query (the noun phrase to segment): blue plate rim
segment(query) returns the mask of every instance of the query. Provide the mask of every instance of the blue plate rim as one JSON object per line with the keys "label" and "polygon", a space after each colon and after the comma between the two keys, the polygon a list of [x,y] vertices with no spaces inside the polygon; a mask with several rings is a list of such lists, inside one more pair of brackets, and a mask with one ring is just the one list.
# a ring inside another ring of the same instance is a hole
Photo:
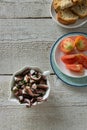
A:
{"label": "blue plate rim", "polygon": [[[54,72],[59,79],[68,85],[76,87],[87,87],[87,85],[75,85],[71,84],[66,81],[65,81],[60,77],[58,75],[53,67],[52,62],[52,58],[51,60],[52,56],[52,53],[55,46],[60,39],[66,36],[73,34],[82,34],[87,36],[87,33],[81,32],[69,32],[71,33],[67,33],[58,38],[51,48],[50,55],[50,60],[51,66]],[[57,71],[62,72],[60,70]],[[74,79],[76,78],[71,78]],[[67,75],[66,77],[68,77]],[[64,74],[63,73],[63,75],[64,75]],[[86,77],[87,77],[87,76],[86,75]],[[80,76],[80,78],[81,78],[81,77]],[[83,76],[83,78],[84,78],[84,77]]]}

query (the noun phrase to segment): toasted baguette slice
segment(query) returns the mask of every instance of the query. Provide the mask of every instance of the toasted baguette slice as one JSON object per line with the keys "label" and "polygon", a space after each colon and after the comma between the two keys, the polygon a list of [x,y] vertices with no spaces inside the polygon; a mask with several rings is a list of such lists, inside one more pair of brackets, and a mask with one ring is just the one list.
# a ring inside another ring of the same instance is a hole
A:
{"label": "toasted baguette slice", "polygon": [[58,12],[59,9],[63,9],[73,6],[73,4],[72,0],[53,0],[53,6],[56,12]]}
{"label": "toasted baguette slice", "polygon": [[84,4],[78,4],[80,5],[76,5],[71,8],[71,10],[81,18],[83,18],[87,16],[87,6]]}
{"label": "toasted baguette slice", "polygon": [[57,20],[61,23],[67,25],[75,23],[77,21],[78,17],[77,15],[73,14],[71,10],[69,9],[65,9],[63,10],[59,10],[57,14]]}

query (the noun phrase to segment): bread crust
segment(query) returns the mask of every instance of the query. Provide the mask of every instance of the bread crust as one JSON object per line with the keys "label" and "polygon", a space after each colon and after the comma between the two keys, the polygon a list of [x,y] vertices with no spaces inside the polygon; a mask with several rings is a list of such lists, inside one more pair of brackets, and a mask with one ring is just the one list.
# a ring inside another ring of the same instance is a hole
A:
{"label": "bread crust", "polygon": [[77,4],[80,3],[78,4],[83,3],[84,0],[72,0],[73,2],[73,3]]}
{"label": "bread crust", "polygon": [[78,20],[69,20],[67,21],[61,18],[62,17],[57,17],[57,20],[61,23],[65,25],[73,24]]}
{"label": "bread crust", "polygon": [[73,0],[53,0],[53,4],[52,2],[54,8],[56,12],[61,9],[65,9],[70,7],[74,5],[75,4],[71,1]]}
{"label": "bread crust", "polygon": [[[63,11],[61,10],[59,11],[58,12],[56,16],[57,20],[61,23],[66,25],[73,24],[77,21],[78,18],[79,17],[73,14],[73,16],[67,19],[68,18],[63,18],[62,13],[64,10]],[[71,11],[69,9],[67,11]],[[72,16],[72,12],[70,12],[71,14]],[[66,13],[67,13],[68,12],[66,12]]]}

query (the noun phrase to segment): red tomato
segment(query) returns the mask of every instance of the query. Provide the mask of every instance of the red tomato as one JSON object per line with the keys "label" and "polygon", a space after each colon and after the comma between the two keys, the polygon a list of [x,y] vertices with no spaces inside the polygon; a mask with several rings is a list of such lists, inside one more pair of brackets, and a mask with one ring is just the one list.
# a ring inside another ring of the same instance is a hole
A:
{"label": "red tomato", "polygon": [[77,49],[77,50],[82,51],[83,51],[87,50],[87,38],[83,36],[77,36],[75,40],[75,45]]}
{"label": "red tomato", "polygon": [[76,72],[83,72],[84,68],[83,68],[82,64],[66,64],[66,67],[70,70]]}
{"label": "red tomato", "polygon": [[77,54],[68,54],[70,55],[65,55],[61,57],[61,60],[66,64],[72,64],[76,62],[77,62]]}
{"label": "red tomato", "polygon": [[62,52],[70,54],[68,53],[70,53],[74,50],[75,44],[73,39],[69,37],[67,38],[66,38],[63,40],[62,40],[60,44],[60,48]]}
{"label": "red tomato", "polygon": [[87,70],[87,55],[83,54],[77,54],[77,57],[78,61],[77,59],[78,63],[82,64]]}

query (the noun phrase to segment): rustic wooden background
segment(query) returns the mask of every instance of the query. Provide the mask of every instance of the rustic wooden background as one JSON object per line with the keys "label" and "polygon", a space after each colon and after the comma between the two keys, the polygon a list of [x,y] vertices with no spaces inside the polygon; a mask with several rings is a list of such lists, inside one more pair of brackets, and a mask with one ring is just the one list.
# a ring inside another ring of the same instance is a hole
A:
{"label": "rustic wooden background", "polygon": [[[54,22],[50,16],[50,6],[51,0],[0,0],[0,130],[86,130],[87,128],[87,88],[79,88],[68,86],[57,78],[53,72],[50,65],[50,51],[52,46],[57,39],[62,35],[69,32],[73,32],[77,31],[82,32],[87,32],[87,24],[77,29],[65,29],[61,27],[54,23]],[[51,75],[48,77],[50,82],[51,88],[50,97],[49,95],[48,101],[40,105],[33,107],[29,109],[25,107],[9,101],[8,99],[10,95],[10,81],[13,73],[26,65],[32,66],[36,66],[40,67],[43,71],[47,70],[51,70]]]}

